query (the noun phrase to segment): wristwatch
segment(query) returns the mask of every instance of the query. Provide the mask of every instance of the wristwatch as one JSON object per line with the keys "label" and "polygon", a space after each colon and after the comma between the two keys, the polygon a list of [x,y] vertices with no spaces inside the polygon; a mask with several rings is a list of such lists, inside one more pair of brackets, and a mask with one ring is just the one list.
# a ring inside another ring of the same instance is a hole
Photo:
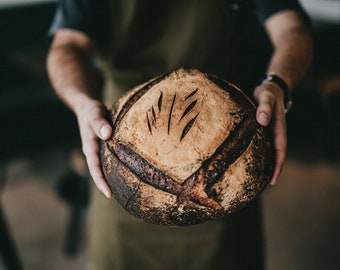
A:
{"label": "wristwatch", "polygon": [[263,79],[262,77],[261,83],[264,82],[270,82],[274,83],[280,87],[284,94],[284,105],[285,113],[289,113],[288,112],[291,108],[293,104],[293,103],[287,83],[280,77],[273,72],[269,72]]}

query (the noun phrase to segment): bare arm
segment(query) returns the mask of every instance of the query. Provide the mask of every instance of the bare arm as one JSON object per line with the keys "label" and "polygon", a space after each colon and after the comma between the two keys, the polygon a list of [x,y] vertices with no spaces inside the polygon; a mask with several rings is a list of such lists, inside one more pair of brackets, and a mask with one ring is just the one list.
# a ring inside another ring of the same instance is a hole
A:
{"label": "bare arm", "polygon": [[268,71],[274,71],[284,79],[291,90],[303,76],[311,63],[312,49],[312,42],[309,30],[298,13],[294,11],[284,11],[274,16],[269,18],[266,23],[265,26],[271,40],[274,46],[274,53],[268,67]]}
{"label": "bare arm", "polygon": [[[269,17],[265,23],[265,27],[268,34],[273,45],[273,53],[267,69],[268,72],[274,72],[284,80],[291,90],[303,76],[311,63],[312,49],[312,43],[308,28],[298,13],[290,10],[280,12]],[[273,177],[270,184],[275,184],[277,179],[281,172],[286,155],[287,148],[286,123],[284,109],[283,94],[282,89],[272,82],[264,82],[255,89],[254,96],[259,104],[257,111],[257,119],[260,124],[264,126],[271,124],[274,138],[274,145],[276,152],[276,165]]]}
{"label": "bare arm", "polygon": [[89,169],[94,181],[99,189],[108,197],[113,196],[105,180],[100,166],[98,138],[107,139],[110,137],[112,130],[110,126],[106,121],[104,117],[107,111],[106,107],[98,100],[99,91],[91,61],[92,45],[90,39],[85,35],[79,32],[71,30],[58,30],[55,35],[47,59],[47,67],[50,80],[57,94],[70,108],[76,115],[78,122],[82,141],[83,149]]}

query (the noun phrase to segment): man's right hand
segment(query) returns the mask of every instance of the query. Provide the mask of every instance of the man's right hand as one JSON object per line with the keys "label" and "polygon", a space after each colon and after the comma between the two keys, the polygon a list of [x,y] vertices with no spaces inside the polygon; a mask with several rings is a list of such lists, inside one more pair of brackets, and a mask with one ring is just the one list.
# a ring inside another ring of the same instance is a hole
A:
{"label": "man's right hand", "polygon": [[98,188],[106,197],[111,198],[112,196],[112,192],[109,187],[105,179],[101,166],[100,158],[100,154],[99,139],[106,140],[110,138],[112,134],[112,129],[105,117],[107,113],[107,109],[104,104],[96,100],[86,103],[86,105],[79,108],[76,113],[79,127],[82,144],[82,149],[85,156],[89,171],[95,183]]}
{"label": "man's right hand", "polygon": [[109,124],[105,119],[107,108],[97,99],[99,95],[100,91],[96,78],[92,60],[92,53],[93,45],[91,39],[85,34],[79,31],[68,29],[60,29],[54,35],[52,44],[48,54],[47,63],[48,72],[51,82],[56,93],[77,116],[83,150],[90,173],[97,187],[108,197],[112,197],[112,193],[104,177],[101,167],[99,155],[99,139],[106,140],[111,136],[112,130]]}

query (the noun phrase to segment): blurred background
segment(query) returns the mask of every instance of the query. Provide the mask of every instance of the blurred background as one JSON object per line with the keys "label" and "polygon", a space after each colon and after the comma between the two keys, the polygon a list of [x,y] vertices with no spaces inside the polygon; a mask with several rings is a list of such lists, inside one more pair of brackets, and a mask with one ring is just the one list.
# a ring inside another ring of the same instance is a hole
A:
{"label": "blurred background", "polygon": [[[45,59],[49,41],[46,34],[54,13],[55,1],[47,0],[0,0],[0,227],[0,270],[17,269],[37,270],[42,269],[86,269],[86,214],[88,198],[86,182],[79,176],[70,174],[69,159],[72,149],[79,146],[79,137],[75,118],[69,110],[57,99],[47,79],[45,68]],[[279,182],[275,187],[270,187],[263,193],[264,219],[267,253],[267,265],[269,270],[326,269],[339,269],[340,261],[340,92],[340,0],[300,0],[312,19],[315,53],[312,67],[293,95],[295,105],[287,116],[289,145],[287,162]]]}

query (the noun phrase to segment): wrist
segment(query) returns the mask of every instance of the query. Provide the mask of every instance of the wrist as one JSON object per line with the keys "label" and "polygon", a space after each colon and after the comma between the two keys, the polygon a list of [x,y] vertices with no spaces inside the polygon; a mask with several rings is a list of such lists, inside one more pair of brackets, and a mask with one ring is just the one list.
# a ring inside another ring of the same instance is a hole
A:
{"label": "wrist", "polygon": [[289,89],[287,84],[281,77],[277,75],[273,72],[269,72],[271,73],[267,73],[260,81],[261,84],[265,82],[269,82],[274,84],[278,86],[282,91],[283,92],[284,104],[285,113],[287,113],[291,108],[293,104]]}

